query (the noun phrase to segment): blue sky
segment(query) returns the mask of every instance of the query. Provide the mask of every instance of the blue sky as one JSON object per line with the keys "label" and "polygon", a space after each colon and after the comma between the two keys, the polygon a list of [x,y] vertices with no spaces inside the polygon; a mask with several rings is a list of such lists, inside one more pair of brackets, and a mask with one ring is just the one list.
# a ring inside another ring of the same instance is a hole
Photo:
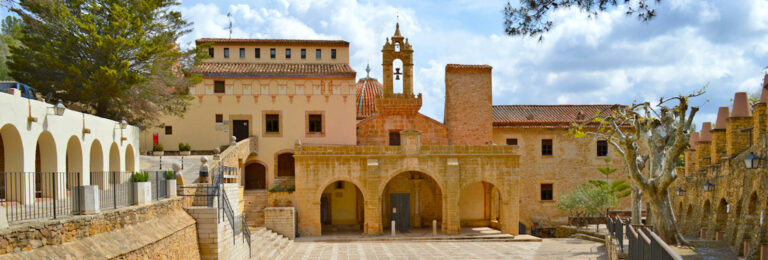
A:
{"label": "blue sky", "polygon": [[381,47],[387,37],[392,35],[397,13],[403,34],[415,48],[414,90],[424,94],[424,105],[421,112],[440,121],[443,117],[444,83],[444,66],[449,63],[493,65],[493,104],[560,104],[631,103],[635,100],[656,100],[660,97],[686,93],[709,84],[708,93],[692,102],[702,107],[697,122],[714,120],[718,106],[728,106],[735,91],[758,92],[768,61],[768,1],[754,0],[725,1],[679,0],[664,0],[657,11],[658,18],[646,24],[624,15],[625,7],[620,6],[591,19],[576,9],[559,10],[552,16],[557,25],[546,35],[543,42],[528,38],[506,36],[503,31],[503,0],[388,1],[348,0],[200,1],[196,0],[183,0],[179,8],[188,20],[194,22],[193,32],[179,40],[182,46],[190,46],[197,37],[228,37],[226,13],[231,12],[234,25],[232,37],[326,39],[342,39],[350,42],[351,65],[358,71],[358,77],[365,77],[365,64],[370,61],[373,77],[381,78]]}

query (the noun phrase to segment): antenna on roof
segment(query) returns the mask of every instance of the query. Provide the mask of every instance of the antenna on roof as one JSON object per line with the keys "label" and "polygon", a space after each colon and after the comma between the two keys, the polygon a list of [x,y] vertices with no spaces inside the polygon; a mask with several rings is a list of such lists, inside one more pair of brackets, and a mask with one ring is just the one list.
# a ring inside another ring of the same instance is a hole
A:
{"label": "antenna on roof", "polygon": [[229,31],[229,37],[231,40],[232,30],[232,25],[231,12],[228,12],[227,15],[229,23],[228,29]]}

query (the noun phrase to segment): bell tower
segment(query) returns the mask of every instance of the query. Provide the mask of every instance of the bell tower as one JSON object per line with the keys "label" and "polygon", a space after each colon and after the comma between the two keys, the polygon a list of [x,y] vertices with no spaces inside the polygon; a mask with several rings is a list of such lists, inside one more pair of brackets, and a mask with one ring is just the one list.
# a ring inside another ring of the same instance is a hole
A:
{"label": "bell tower", "polygon": [[[396,25],[396,30],[393,36],[387,39],[382,49],[384,97],[393,97],[397,93],[393,93],[394,80],[402,80],[403,90],[402,95],[406,97],[413,97],[413,50],[407,39],[401,35],[399,28],[399,22]],[[402,68],[394,68],[394,62],[397,58],[402,61]]]}

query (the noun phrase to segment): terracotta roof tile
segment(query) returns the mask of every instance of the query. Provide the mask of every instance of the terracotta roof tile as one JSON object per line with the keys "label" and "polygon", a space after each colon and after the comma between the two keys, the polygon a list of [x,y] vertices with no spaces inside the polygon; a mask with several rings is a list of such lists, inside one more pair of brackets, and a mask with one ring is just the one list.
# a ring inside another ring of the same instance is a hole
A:
{"label": "terracotta roof tile", "polygon": [[349,46],[349,42],[341,40],[314,40],[292,39],[258,39],[236,38],[233,39],[229,38],[202,38],[197,40],[196,39],[196,44],[209,43],[219,43],[242,44],[252,44],[275,45],[300,45],[323,46],[332,46],[347,47]]}
{"label": "terracotta roof tile", "polygon": [[376,112],[375,107],[375,99],[382,96],[383,94],[382,84],[378,82],[375,78],[363,78],[358,81],[356,85],[356,110],[357,119],[360,120],[368,117]]}
{"label": "terracotta roof tile", "polygon": [[356,73],[348,64],[338,63],[340,64],[318,64],[296,63],[220,63],[211,62],[204,63],[197,67],[193,72],[200,73],[205,77],[337,77],[342,78],[355,77]]}
{"label": "terracotta roof tile", "polygon": [[544,128],[556,128],[569,127],[571,123],[584,122],[600,111],[607,110],[616,105],[606,104],[598,105],[499,105],[493,106],[493,126],[498,127]]}

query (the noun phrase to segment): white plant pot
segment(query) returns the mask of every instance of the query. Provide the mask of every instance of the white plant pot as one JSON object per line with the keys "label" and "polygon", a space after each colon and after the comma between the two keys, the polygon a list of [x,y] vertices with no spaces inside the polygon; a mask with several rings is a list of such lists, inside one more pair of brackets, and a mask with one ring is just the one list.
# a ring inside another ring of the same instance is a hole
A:
{"label": "white plant pot", "polygon": [[155,156],[162,156],[164,155],[164,151],[154,151],[151,153]]}
{"label": "white plant pot", "polygon": [[189,156],[191,155],[191,151],[180,151],[180,155],[183,156]]}
{"label": "white plant pot", "polygon": [[135,191],[135,195],[134,193],[136,205],[142,205],[151,203],[152,198],[151,189],[151,183],[149,182],[135,182],[134,185]]}
{"label": "white plant pot", "polygon": [[167,180],[167,190],[168,198],[173,198],[177,197],[177,180],[175,179],[170,179],[172,180]]}

